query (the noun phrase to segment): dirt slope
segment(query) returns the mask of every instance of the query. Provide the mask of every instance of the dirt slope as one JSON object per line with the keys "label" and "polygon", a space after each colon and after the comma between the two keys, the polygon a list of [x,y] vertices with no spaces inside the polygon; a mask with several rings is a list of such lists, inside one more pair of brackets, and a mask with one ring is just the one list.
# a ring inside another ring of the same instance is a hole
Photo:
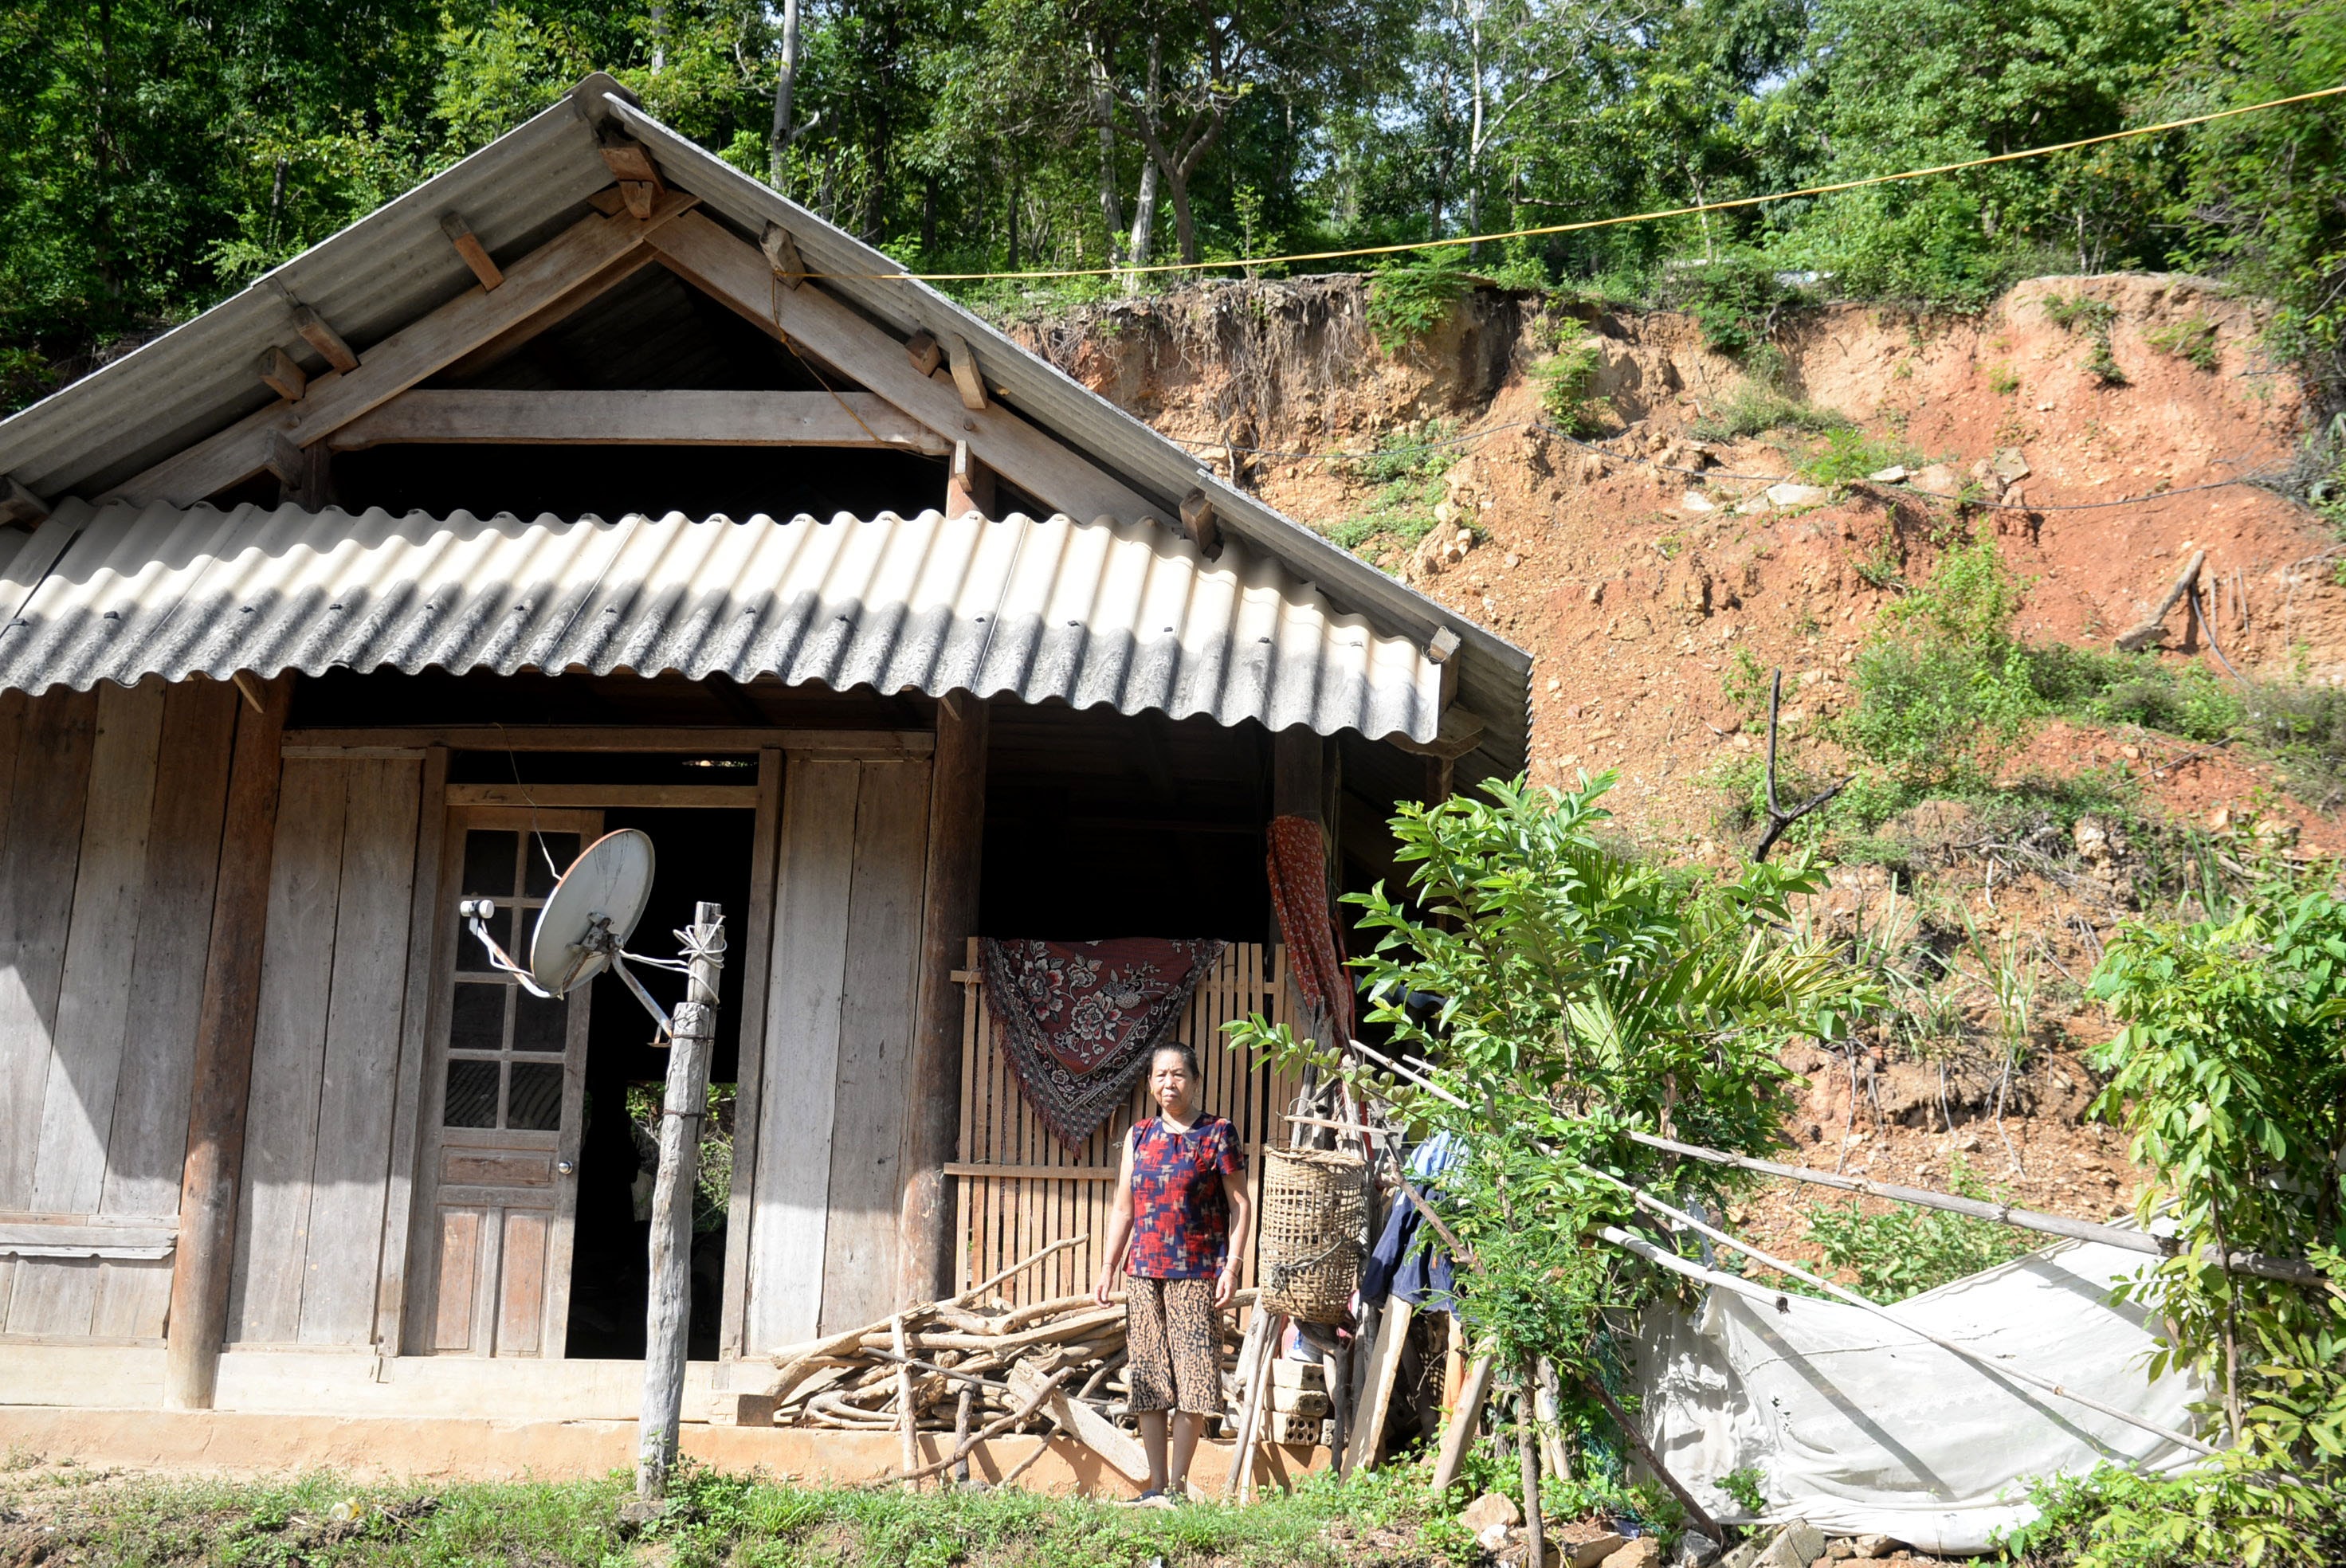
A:
{"label": "dirt slope", "polygon": [[[1847,698],[1846,667],[1898,581],[1919,581],[1964,525],[1990,535],[2028,585],[2017,625],[2027,636],[2102,646],[2145,616],[2193,551],[2205,548],[2221,651],[2244,671],[2330,683],[2346,677],[2346,590],[2332,579],[2341,547],[2318,517],[2263,488],[2218,483],[2289,469],[2309,418],[2302,389],[2259,351],[2261,309],[2189,277],[2115,276],[2029,281],[1974,319],[1843,305],[1796,316],[1778,331],[1780,393],[1844,414],[1911,470],[1906,486],[2000,501],[2012,509],[1961,514],[1879,484],[1771,504],[1803,448],[1783,436],[1699,443],[1696,430],[1749,397],[1746,372],[1681,315],[1549,309],[1490,290],[1468,296],[1423,340],[1388,354],[1365,327],[1365,291],[1352,279],[1210,285],[1024,325],[1030,344],[1295,517],[1329,532],[1390,500],[1389,476],[1365,461],[1380,443],[1488,431],[1423,490],[1438,524],[1422,544],[1372,540],[1362,553],[1535,654],[1533,777],[1545,783],[1617,768],[1621,824],[1658,852],[1725,863],[1718,765],[1758,751],[1719,687],[1734,649],[1786,671],[1788,760],[1831,761],[1816,726]],[[1844,868],[1810,918],[1851,932],[1923,908],[1925,929],[1966,920],[1987,943],[2012,939],[2039,956],[2041,1026],[2026,1074],[2008,1084],[1980,1063],[1795,1054],[1812,1087],[1793,1129],[1812,1165],[1943,1186],[1958,1158],[2026,1204],[2101,1217],[2125,1204],[2139,1178],[2107,1130],[2080,1124],[2096,1085],[2078,1054],[2108,1028],[2077,987],[2126,906],[2123,834],[2055,846],[2056,873],[1978,843],[1957,811],[1906,828],[1918,869]],[[2141,780],[2147,809],[2216,822],[2262,820],[2317,850],[2346,849],[2341,825],[2283,796],[2270,767],[2155,736],[2054,725],[2039,733],[2015,768],[2118,769]],[[1601,432],[1586,446],[1543,429],[1535,365],[1556,348],[1595,338]],[[1790,1244],[1810,1194],[1769,1193],[1749,1222]],[[2166,659],[2209,657],[2177,610]]]}

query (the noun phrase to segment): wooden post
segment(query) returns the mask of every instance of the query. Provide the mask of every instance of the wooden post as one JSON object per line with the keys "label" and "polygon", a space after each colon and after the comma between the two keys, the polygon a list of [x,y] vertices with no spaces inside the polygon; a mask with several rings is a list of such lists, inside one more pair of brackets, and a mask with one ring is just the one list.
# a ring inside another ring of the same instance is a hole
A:
{"label": "wooden post", "polygon": [[688,998],[674,1010],[650,1232],[646,1358],[637,1466],[637,1500],[650,1503],[663,1498],[678,1450],[690,1311],[689,1258],[694,1188],[722,960],[722,911],[717,903],[699,902],[690,933]]}
{"label": "wooden post", "polygon": [[960,517],[974,512],[991,517],[995,508],[995,484],[993,471],[971,454],[967,442],[955,442],[950,461],[944,513],[947,517]]}
{"label": "wooden post", "polygon": [[1432,1480],[1432,1491],[1437,1498],[1454,1483],[1479,1422],[1482,1409],[1489,1391],[1494,1371],[1493,1357],[1485,1354],[1475,1357],[1467,1370],[1449,1426],[1445,1430]]}
{"label": "wooden post", "polygon": [[906,1080],[907,1101],[900,1169],[905,1174],[898,1219],[896,1301],[905,1305],[941,1298],[952,1292],[953,1213],[944,1166],[956,1156],[964,999],[952,973],[964,962],[968,938],[976,935],[990,711],[985,702],[964,691],[940,698],[932,767],[917,1016]]}
{"label": "wooden post", "polygon": [[194,1056],[193,1083],[168,1319],[164,1398],[169,1410],[205,1410],[212,1407],[226,1322],[281,763],[280,748],[291,683],[281,677],[264,686],[260,705],[238,704],[235,738]]}

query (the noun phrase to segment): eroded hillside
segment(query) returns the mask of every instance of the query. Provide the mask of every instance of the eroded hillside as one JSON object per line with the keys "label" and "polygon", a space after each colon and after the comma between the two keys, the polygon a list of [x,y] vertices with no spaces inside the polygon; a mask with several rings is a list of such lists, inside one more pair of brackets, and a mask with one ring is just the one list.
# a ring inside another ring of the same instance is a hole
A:
{"label": "eroded hillside", "polygon": [[[2260,308],[2190,278],[2117,276],[2030,281],[1974,319],[1835,305],[1763,322],[1739,355],[1716,351],[1692,317],[1547,305],[1489,290],[1466,295],[1435,330],[1387,351],[1369,328],[1366,290],[1356,279],[1214,285],[1024,324],[1033,346],[1287,512],[1504,634],[1535,654],[1533,779],[1556,784],[1617,769],[1613,806],[1624,830],[1666,858],[1725,864],[1757,837],[1739,810],[1764,747],[1749,672],[1782,669],[1784,773],[1820,783],[1857,769],[1832,720],[1853,700],[1851,667],[1890,604],[1928,580],[1946,553],[1987,539],[2021,585],[2012,629],[2029,643],[2102,649],[2146,616],[2196,552],[2219,653],[2255,681],[2321,688],[2346,678],[2346,602],[2336,533],[2317,514],[2249,479],[2283,475],[2299,461],[2310,412],[2296,379],[2260,351]],[[2113,1135],[2084,1119],[2096,1084],[2082,1055],[2109,1027],[2081,985],[2117,921],[2187,895],[2178,856],[2309,855],[2346,847],[2323,791],[2256,746],[2114,722],[2049,717],[1998,764],[2005,779],[2039,781],[2003,799],[1925,800],[1833,844],[1842,862],[1808,917],[1928,981],[1905,998],[1910,1025],[1787,1059],[1811,1084],[1793,1129],[1811,1164],[1943,1187],[1966,1170],[2034,1205],[2099,1217],[2125,1204],[2137,1178]],[[2216,664],[2207,638],[2179,607],[2168,616],[2159,667]],[[1761,1197],[1749,1221],[1795,1243],[1810,1193]],[[1585,372],[1557,397],[1558,364]]]}

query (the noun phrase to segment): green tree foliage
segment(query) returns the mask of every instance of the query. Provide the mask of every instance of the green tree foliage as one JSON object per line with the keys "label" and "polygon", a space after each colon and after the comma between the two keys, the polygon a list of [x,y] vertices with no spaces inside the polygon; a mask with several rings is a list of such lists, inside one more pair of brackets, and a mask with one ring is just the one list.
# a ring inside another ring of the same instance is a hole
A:
{"label": "green tree foliage", "polygon": [[[1897,1302],[1994,1267],[2027,1253],[2030,1244],[2010,1227],[1945,1211],[1892,1205],[1885,1212],[1869,1216],[1853,1201],[1844,1205],[1821,1205],[1810,1210],[1809,1231],[1831,1268],[1850,1270],[1859,1293],[1882,1303]],[[1962,1196],[1978,1198],[2003,1197],[1975,1177],[1958,1156],[1949,1183]]]}

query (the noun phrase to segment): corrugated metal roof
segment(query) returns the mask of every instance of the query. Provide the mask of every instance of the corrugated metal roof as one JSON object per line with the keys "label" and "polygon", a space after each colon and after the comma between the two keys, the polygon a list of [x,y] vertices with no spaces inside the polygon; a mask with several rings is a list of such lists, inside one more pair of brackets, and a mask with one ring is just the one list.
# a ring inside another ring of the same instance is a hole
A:
{"label": "corrugated metal roof", "polygon": [[1336,612],[1273,558],[1235,541],[1209,563],[1186,540],[1143,524],[940,515],[775,519],[478,517],[116,504],[99,509],[72,500],[42,525],[72,540],[0,631],[0,689],[89,688],[95,682],[355,669],[675,673],[937,694],[955,690],[1213,719],[1430,740],[1438,723],[1441,671],[1415,644]]}
{"label": "corrugated metal roof", "polygon": [[1365,616],[1382,634],[1422,643],[1443,626],[1462,638],[1458,697],[1488,725],[1478,749],[1458,764],[1461,779],[1520,769],[1527,748],[1530,657],[1521,649],[1353,556],[1204,470],[1194,457],[923,283],[882,277],[899,265],[609,93],[609,78],[590,78],[579,92],[169,334],[0,424],[0,468],[46,495],[98,493],[267,402],[252,366],[270,344],[287,346],[313,372],[323,364],[291,331],[292,302],[314,305],[360,351],[474,284],[438,227],[443,211],[461,210],[493,252],[508,263],[588,210],[584,198],[611,182],[595,146],[590,120],[613,114],[651,150],[666,179],[700,198],[704,210],[751,239],[771,219],[788,228],[821,283],[902,336],[920,328],[958,333],[972,343],[1005,402],[1167,508],[1194,486],[1208,493],[1227,536],[1250,545],[1344,613]]}

